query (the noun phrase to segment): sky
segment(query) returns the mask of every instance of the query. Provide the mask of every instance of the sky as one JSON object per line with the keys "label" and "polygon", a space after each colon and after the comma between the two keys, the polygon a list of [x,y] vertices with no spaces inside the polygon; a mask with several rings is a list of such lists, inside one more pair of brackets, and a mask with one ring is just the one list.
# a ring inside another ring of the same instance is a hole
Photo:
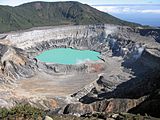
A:
{"label": "sky", "polygon": [[[70,1],[79,1],[79,2],[91,5],[97,5],[112,4],[160,4],[160,0],[67,0]],[[58,0],[0,0],[0,5],[6,5],[15,6],[25,3],[35,1],[45,1],[54,2]],[[65,0],[59,0],[62,1],[67,1]]]}

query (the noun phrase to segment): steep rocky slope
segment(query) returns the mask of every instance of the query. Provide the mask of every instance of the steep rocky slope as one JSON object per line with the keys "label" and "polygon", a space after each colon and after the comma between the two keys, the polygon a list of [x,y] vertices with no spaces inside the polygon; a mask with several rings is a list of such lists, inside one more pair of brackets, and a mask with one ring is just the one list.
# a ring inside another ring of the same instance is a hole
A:
{"label": "steep rocky slope", "polygon": [[12,79],[18,79],[20,77],[30,77],[35,74],[34,73],[34,72],[36,68],[34,60],[27,55],[27,53],[21,49],[12,47],[13,46],[3,45],[1,43],[0,47],[0,51],[1,67],[0,65],[1,74],[3,74],[5,78],[5,76],[6,76]]}
{"label": "steep rocky slope", "polygon": [[[13,106],[17,103],[29,103],[32,105],[42,108],[56,110],[53,112],[74,115],[82,115],[91,114],[97,112],[105,112],[106,114],[114,112],[125,112],[130,111],[136,114],[138,110],[138,113],[145,114],[144,112],[155,117],[160,117],[157,114],[159,110],[157,109],[153,115],[150,111],[143,111],[143,107],[151,104],[147,102],[156,98],[151,94],[159,88],[160,68],[160,45],[154,37],[150,36],[146,37],[141,35],[140,29],[135,29],[125,26],[121,26],[105,24],[106,25],[93,25],[46,27],[26,30],[26,31],[13,32],[0,35],[1,37],[0,42],[3,49],[1,55],[1,69],[6,68],[4,74],[2,71],[1,75],[5,76],[7,72],[11,71],[19,77],[10,77],[13,82],[9,85],[5,83],[1,85],[1,93],[5,93],[9,94],[1,96],[2,105],[9,107]],[[101,53],[101,60],[94,62],[92,61],[88,63],[77,65],[65,65],[42,63],[34,58],[36,55],[48,49],[59,48],[59,47],[79,49],[81,50],[86,49],[97,51]],[[155,101],[154,105],[159,103]],[[7,95],[10,95],[9,99],[8,99]],[[24,72],[28,69],[27,73]],[[8,70],[9,65],[11,66]],[[6,90],[4,91],[4,86]],[[8,61],[10,62],[3,62]]]}
{"label": "steep rocky slope", "polygon": [[152,36],[156,41],[160,43],[160,29],[158,28],[156,29],[140,29],[140,34],[144,36]]}

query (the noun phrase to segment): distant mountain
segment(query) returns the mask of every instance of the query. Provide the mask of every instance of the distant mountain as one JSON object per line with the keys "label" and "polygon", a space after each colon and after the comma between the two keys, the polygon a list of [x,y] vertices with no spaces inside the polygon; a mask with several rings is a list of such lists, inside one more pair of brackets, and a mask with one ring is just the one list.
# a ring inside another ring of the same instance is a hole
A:
{"label": "distant mountain", "polygon": [[33,27],[43,26],[62,25],[67,25],[94,24],[104,24],[104,23],[121,25],[134,26],[138,26],[138,24],[133,23],[124,21],[119,19],[112,16],[107,13],[102,12],[96,9],[91,7],[88,5],[77,2],[73,2],[69,1],[70,2],[34,2],[23,4],[19,6],[14,7],[8,6],[0,6],[0,32],[5,32],[9,31],[25,29]]}

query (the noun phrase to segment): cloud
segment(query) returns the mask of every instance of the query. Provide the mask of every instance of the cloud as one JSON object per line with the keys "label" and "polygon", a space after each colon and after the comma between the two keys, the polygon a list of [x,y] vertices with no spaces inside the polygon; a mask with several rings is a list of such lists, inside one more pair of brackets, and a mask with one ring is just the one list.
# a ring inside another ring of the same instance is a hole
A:
{"label": "cloud", "polygon": [[82,59],[77,59],[76,62],[76,64],[83,64],[87,62],[91,61],[88,57],[87,59],[81,60]]}
{"label": "cloud", "polygon": [[154,8],[154,6],[152,6],[153,8],[152,10],[151,7],[149,8],[146,6],[118,6],[112,5],[114,6],[108,5],[110,6],[105,5],[107,6],[92,6],[99,10],[104,12],[111,13],[151,13],[160,14],[160,8]]}
{"label": "cloud", "polygon": [[155,13],[160,14],[160,9],[158,10],[143,10],[140,12],[145,13]]}

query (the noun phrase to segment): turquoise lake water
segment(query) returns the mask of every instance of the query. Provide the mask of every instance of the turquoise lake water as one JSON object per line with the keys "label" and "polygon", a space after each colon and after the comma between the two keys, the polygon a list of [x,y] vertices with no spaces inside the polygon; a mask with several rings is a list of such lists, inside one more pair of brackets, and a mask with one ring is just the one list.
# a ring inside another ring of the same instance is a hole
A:
{"label": "turquoise lake water", "polygon": [[101,54],[98,52],[87,50],[77,50],[69,48],[55,48],[57,49],[53,49],[45,51],[36,57],[39,60],[43,62],[53,63],[66,64],[78,64],[83,63],[90,60],[99,60],[98,56]]}

